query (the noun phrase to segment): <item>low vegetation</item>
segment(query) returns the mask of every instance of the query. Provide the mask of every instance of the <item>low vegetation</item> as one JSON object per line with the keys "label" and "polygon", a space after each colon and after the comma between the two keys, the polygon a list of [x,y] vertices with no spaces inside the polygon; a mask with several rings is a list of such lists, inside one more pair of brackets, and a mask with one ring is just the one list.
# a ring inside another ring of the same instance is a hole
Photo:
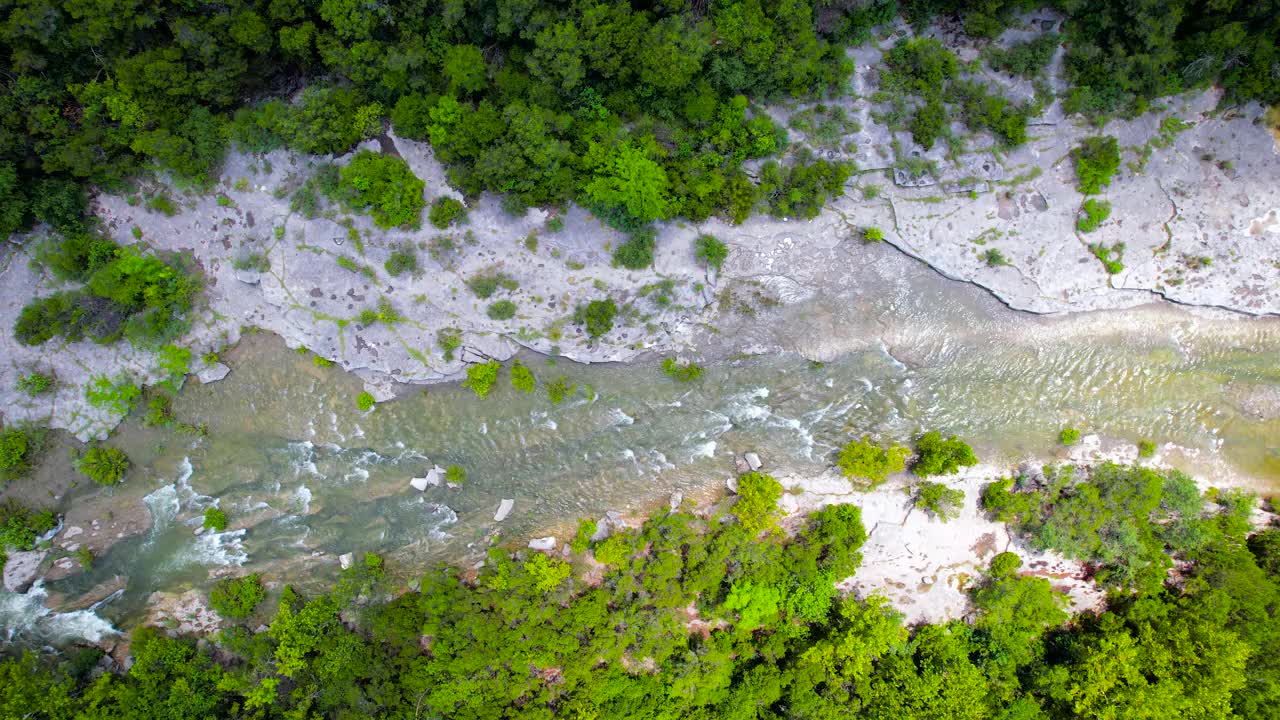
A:
{"label": "low vegetation", "polygon": [[574,322],[583,325],[589,337],[598,338],[608,333],[614,327],[614,319],[617,313],[617,307],[611,297],[604,300],[592,301],[585,305],[579,306],[574,313]]}
{"label": "low vegetation", "polygon": [[222,616],[233,619],[243,619],[249,617],[257,606],[265,597],[265,589],[259,576],[255,573],[238,578],[220,580],[210,592],[210,606]]}
{"label": "low vegetation", "polygon": [[1081,214],[1077,219],[1076,229],[1083,233],[1093,232],[1104,222],[1109,218],[1112,207],[1110,202],[1097,200],[1093,198],[1085,199],[1081,209]]}
{"label": "low vegetation", "polygon": [[216,507],[210,507],[205,510],[202,525],[203,528],[217,532],[222,532],[226,530],[227,526],[227,517],[224,511]]}
{"label": "low vegetation", "polygon": [[477,397],[486,398],[491,389],[496,382],[501,366],[495,359],[488,362],[470,365],[467,369],[467,378],[461,386],[471,389]]}
{"label": "low vegetation", "polygon": [[674,358],[669,358],[664,359],[661,366],[664,373],[668,376],[680,382],[692,382],[701,378],[704,372],[704,368],[702,366],[692,362],[679,362]]}
{"label": "low vegetation", "polygon": [[423,194],[424,184],[401,158],[362,150],[354,155],[349,163],[339,171],[340,182],[322,186],[331,198],[350,210],[367,213],[372,216],[376,225],[381,228],[403,227],[416,228],[420,226],[421,212],[425,205]]}
{"label": "low vegetation", "polygon": [[1081,144],[1071,151],[1076,173],[1079,191],[1087,195],[1098,194],[1108,185],[1120,165],[1119,147],[1116,138],[1111,136],[1095,136],[1083,140]]}
{"label": "low vegetation", "polygon": [[108,486],[119,484],[123,479],[130,466],[130,461],[124,452],[116,448],[101,446],[92,446],[87,449],[76,462],[76,469],[99,485]]}

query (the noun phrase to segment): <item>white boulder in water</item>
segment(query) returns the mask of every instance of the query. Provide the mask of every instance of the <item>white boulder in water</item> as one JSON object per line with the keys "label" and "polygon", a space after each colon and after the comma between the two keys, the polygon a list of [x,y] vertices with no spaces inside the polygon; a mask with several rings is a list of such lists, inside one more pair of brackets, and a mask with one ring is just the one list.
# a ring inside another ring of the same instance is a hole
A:
{"label": "white boulder in water", "polygon": [[428,477],[420,477],[416,478],[411,478],[410,483],[411,487],[421,492],[425,491],[428,486],[431,485],[430,481]]}
{"label": "white boulder in water", "polygon": [[510,513],[514,505],[514,499],[502,499],[498,509],[494,516],[494,520],[499,522],[505,519]]}
{"label": "white boulder in water", "polygon": [[31,588],[37,576],[40,565],[47,554],[46,551],[21,551],[9,554],[3,570],[3,585],[6,591],[17,593],[24,593]]}
{"label": "white boulder in water", "polygon": [[354,560],[353,553],[348,552],[339,556],[339,562],[342,569],[348,569],[352,567]]}
{"label": "white boulder in water", "polygon": [[557,539],[553,536],[534,539],[529,541],[528,546],[531,549],[541,551],[550,551],[555,549],[557,545]]}
{"label": "white boulder in water", "polygon": [[744,454],[744,459],[750,470],[754,472],[759,470],[764,466],[758,454],[754,452],[749,452]]}
{"label": "white boulder in water", "polygon": [[730,477],[726,479],[726,486],[728,490],[732,493],[737,494],[739,488],[738,481],[737,477]]}

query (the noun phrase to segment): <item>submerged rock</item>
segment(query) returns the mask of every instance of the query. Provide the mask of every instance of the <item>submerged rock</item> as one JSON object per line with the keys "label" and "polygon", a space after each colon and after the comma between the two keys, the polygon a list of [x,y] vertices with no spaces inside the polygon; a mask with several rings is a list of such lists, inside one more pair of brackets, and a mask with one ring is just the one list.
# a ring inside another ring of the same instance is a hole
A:
{"label": "submerged rock", "polygon": [[505,519],[513,509],[514,503],[514,499],[502,499],[494,517],[495,521],[499,522]]}
{"label": "submerged rock", "polygon": [[8,558],[3,571],[3,586],[7,591],[15,593],[24,593],[31,588],[38,574],[39,568],[48,552],[44,551],[20,551],[9,554]]}
{"label": "submerged rock", "polygon": [[225,378],[230,372],[229,366],[220,362],[210,364],[204,364],[196,374],[202,384],[207,384],[219,381]]}

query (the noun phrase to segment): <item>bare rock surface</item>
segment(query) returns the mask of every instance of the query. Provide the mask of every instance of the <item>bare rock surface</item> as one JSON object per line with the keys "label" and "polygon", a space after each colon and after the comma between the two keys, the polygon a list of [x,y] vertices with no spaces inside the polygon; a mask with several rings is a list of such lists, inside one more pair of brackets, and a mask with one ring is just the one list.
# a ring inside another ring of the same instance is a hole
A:
{"label": "bare rock surface", "polygon": [[204,596],[194,589],[182,593],[156,592],[151,594],[147,600],[146,609],[147,614],[143,624],[161,627],[176,636],[208,635],[218,631],[222,623],[222,617],[207,605]]}
{"label": "bare rock surface", "polygon": [[16,593],[25,593],[32,585],[39,574],[40,566],[48,552],[40,550],[32,551],[19,551],[8,554],[8,558],[3,568],[3,586],[6,591]]}
{"label": "bare rock surface", "polygon": [[[290,197],[322,163],[345,164],[352,157],[322,158],[277,151],[261,156],[229,154],[215,195],[161,187],[178,201],[179,211],[168,217],[115,195],[99,194],[94,209],[116,242],[190,254],[205,276],[205,300],[183,342],[199,356],[236,342],[246,328],[262,328],[355,372],[378,401],[394,398],[399,384],[457,380],[469,363],[508,359],[522,347],[583,362],[628,361],[647,353],[726,354],[790,350],[821,361],[848,350],[859,338],[830,336],[840,318],[807,314],[783,347],[767,340],[770,323],[796,322],[761,310],[801,306],[816,297],[844,297],[882,267],[883,249],[863,244],[864,229],[880,228],[887,243],[953,279],[984,287],[1015,309],[1046,313],[1129,307],[1161,300],[1253,314],[1280,314],[1280,152],[1256,105],[1219,111],[1216,91],[1171,98],[1161,110],[1097,128],[1064,113],[1056,100],[1029,126],[1029,143],[1001,150],[987,134],[965,136],[965,150],[949,157],[942,143],[925,153],[905,133],[878,123],[873,102],[882,49],[872,45],[849,51],[856,68],[845,97],[829,102],[853,120],[835,145],[793,129],[792,137],[823,158],[856,163],[843,195],[809,221],[758,215],[737,226],[717,219],[660,223],[654,266],[637,272],[611,266],[611,251],[624,237],[576,206],[566,208],[556,231],[545,208],[510,217],[493,195],[472,200],[465,223],[441,232],[433,227],[378,229],[369,217],[327,207],[311,219],[290,209]],[[0,399],[4,423],[27,420],[69,430],[81,439],[103,437],[120,419],[119,413],[87,405],[83,387],[99,375],[150,384],[162,378],[153,353],[118,342],[109,352],[90,342],[20,346],[8,332],[0,335]],[[1121,170],[1099,198],[1113,204],[1112,218],[1088,235],[1075,229],[1082,202],[1069,153],[1083,138],[1113,134],[1123,149]],[[12,240],[0,252],[0,324],[10,328],[25,302],[63,286],[29,263],[39,232]],[[426,183],[424,200],[458,196],[428,145],[390,135],[360,148],[396,151]],[[572,318],[577,306],[608,297],[622,310],[615,330],[595,341]],[[729,258],[719,273],[702,267],[693,256],[693,239],[708,232],[729,245]],[[973,75],[1020,103],[1034,95],[1031,83],[980,69]],[[15,391],[17,377],[36,369],[58,379],[54,392],[29,399]],[[1000,39],[1005,45],[1058,23],[1057,15],[1038,11]],[[466,288],[468,280],[503,274],[517,285],[482,301]],[[1124,244],[1123,271],[1110,276],[1089,247]],[[384,266],[394,251],[407,247],[417,255],[418,272],[392,276]],[[937,29],[933,31],[963,57],[976,57],[978,48]],[[487,307],[499,298],[517,304],[511,320],[491,319]],[[813,106],[794,104],[766,108],[782,124]],[[361,312],[389,307],[398,319],[361,324]],[[439,343],[442,331],[461,335],[461,347],[447,352]],[[1049,70],[1050,85],[1061,91],[1061,51]],[[266,260],[251,272],[235,267],[247,258]],[[904,172],[914,163],[931,163],[934,173]],[[908,30],[901,26],[879,46],[888,47]],[[195,368],[204,382],[222,370]],[[1007,264],[987,262],[995,249]]]}

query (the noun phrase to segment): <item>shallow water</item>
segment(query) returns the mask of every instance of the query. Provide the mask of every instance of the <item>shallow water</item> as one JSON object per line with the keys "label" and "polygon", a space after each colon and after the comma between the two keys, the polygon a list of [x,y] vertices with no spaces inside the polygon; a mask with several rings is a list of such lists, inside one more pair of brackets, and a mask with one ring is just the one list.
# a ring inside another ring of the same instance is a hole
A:
{"label": "shallow water", "polygon": [[[142,503],[153,520],[149,533],[123,540],[98,559],[93,569],[46,588],[75,597],[115,576],[128,576],[126,590],[97,611],[119,625],[135,618],[151,591],[207,587],[217,576],[259,569],[269,578],[317,588],[334,577],[338,553],[385,552],[404,578],[433,560],[478,560],[487,535],[498,530],[518,540],[612,510],[644,512],[678,489],[694,495],[716,489],[733,472],[733,455],[755,449],[773,470],[819,471],[848,437],[868,433],[904,440],[923,429],[939,428],[972,440],[982,456],[1016,460],[1053,454],[1057,431],[1068,424],[1119,442],[1150,439],[1184,448],[1174,460],[1190,469],[1268,492],[1280,482],[1280,320],[1196,317],[1167,305],[1050,319],[1011,312],[983,294],[920,272],[898,284],[867,284],[838,297],[820,297],[743,325],[771,329],[770,341],[785,347],[821,348],[833,361],[815,364],[791,352],[734,357],[726,349],[750,339],[708,341],[709,366],[703,380],[684,386],[662,375],[656,359],[629,365],[584,365],[532,355],[522,358],[543,382],[565,375],[579,387],[576,396],[554,407],[543,392],[521,394],[502,381],[485,401],[456,385],[406,388],[403,396],[363,414],[355,408],[359,379],[337,369],[319,368],[272,337],[250,337],[228,356],[235,371],[221,383],[186,388],[175,407],[180,420],[209,423],[209,437],[197,440],[127,422],[114,440],[138,463],[119,503]],[[431,464],[465,466],[469,478],[461,488],[410,489],[409,478],[423,475]],[[204,509],[216,502],[233,523],[227,533],[195,535]],[[492,519],[502,497],[515,499],[514,512],[500,524]]]}

